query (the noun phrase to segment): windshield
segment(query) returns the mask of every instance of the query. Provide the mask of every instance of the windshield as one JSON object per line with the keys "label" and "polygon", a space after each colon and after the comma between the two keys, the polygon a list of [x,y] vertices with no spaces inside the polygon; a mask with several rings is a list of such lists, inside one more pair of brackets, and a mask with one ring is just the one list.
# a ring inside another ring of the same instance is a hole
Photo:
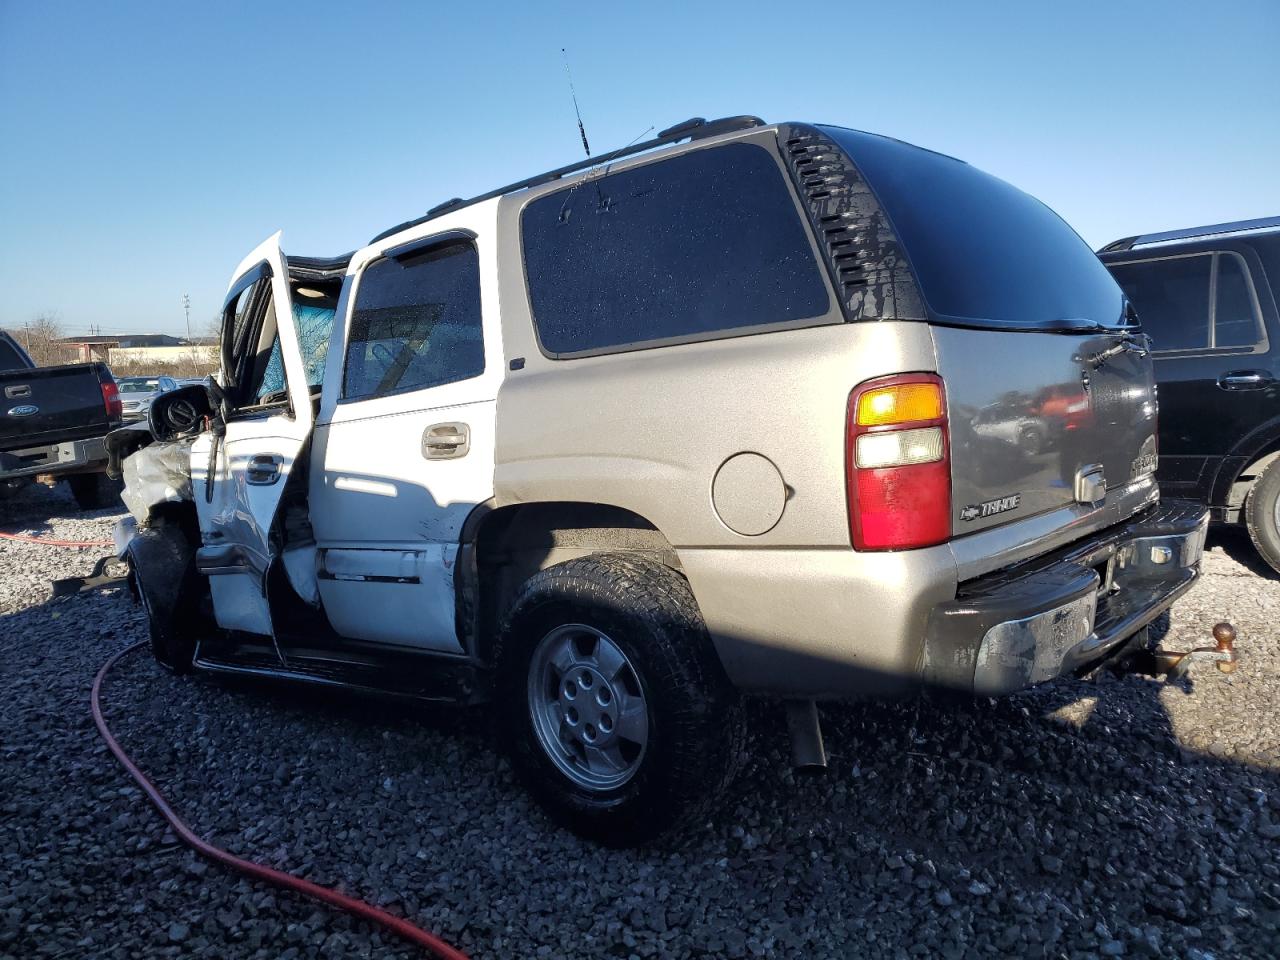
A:
{"label": "windshield", "polygon": [[933,320],[955,324],[1054,330],[1123,324],[1123,294],[1113,278],[1075,231],[1045,204],[1005,182],[956,159],[892,139],[842,128],[822,127],[848,154],[864,175],[900,238]]}
{"label": "windshield", "polygon": [[[332,298],[318,299],[314,302],[293,302],[292,311],[308,386],[313,387],[319,386],[323,380],[330,336],[336,312],[336,300]],[[279,392],[285,388],[285,378],[280,343],[278,333],[273,342],[267,367],[258,394],[259,399]]]}
{"label": "windshield", "polygon": [[160,381],[156,378],[124,378],[117,381],[119,393],[124,394],[133,394],[152,393],[158,391]]}

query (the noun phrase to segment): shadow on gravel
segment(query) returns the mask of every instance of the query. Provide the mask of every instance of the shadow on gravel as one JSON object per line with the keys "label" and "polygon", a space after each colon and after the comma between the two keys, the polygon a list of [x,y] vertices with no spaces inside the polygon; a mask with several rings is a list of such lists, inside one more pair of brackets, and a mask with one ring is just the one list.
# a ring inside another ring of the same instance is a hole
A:
{"label": "shadow on gravel", "polygon": [[[558,829],[532,804],[496,751],[485,708],[444,708],[274,682],[169,676],[142,651],[123,661],[103,695],[116,734],[197,831],[239,853],[372,898],[457,941],[477,957],[530,956],[549,944],[553,955],[622,956],[607,945],[624,935],[651,948],[638,956],[795,957],[896,954],[903,945],[925,945],[929,954],[962,956],[966,950],[1048,956],[1096,953],[1113,940],[1140,954],[1268,955],[1280,921],[1280,886],[1270,832],[1280,820],[1280,775],[1259,766],[1190,753],[1178,745],[1161,700],[1169,688],[1137,676],[1066,682],[999,701],[930,697],[898,703],[827,704],[822,709],[832,766],[816,778],[791,773],[782,710],[766,700],[752,703],[749,766],[702,827],[654,849],[605,851]],[[0,633],[13,638],[42,634],[78,652],[84,684],[109,651],[138,636],[142,622],[122,592],[50,602],[0,618]],[[160,832],[139,798],[129,823],[102,824],[99,845],[130,850],[140,828]],[[73,750],[100,755],[79,696]],[[95,885],[113,882],[87,863],[66,866]],[[226,930],[233,941],[257,921],[236,911]],[[105,759],[104,780],[124,788],[124,776]],[[21,653],[38,665],[49,657],[45,643]],[[310,926],[333,922],[324,911]]]}
{"label": "shadow on gravel", "polygon": [[[1064,681],[999,701],[933,696],[896,703],[826,704],[822,710],[831,768],[814,778],[791,772],[782,709],[768,700],[751,703],[748,767],[702,826],[659,847],[631,852],[601,849],[555,827],[529,799],[496,749],[488,712],[376,699],[332,689],[164,674],[143,651],[123,661],[104,691],[104,707],[120,740],[196,830],[237,852],[373,899],[450,938],[477,958],[547,956],[816,957],[930,955],[1280,955],[1280,758],[1222,758],[1184,748],[1167,711],[1183,697],[1204,701],[1205,723],[1228,689],[1212,669],[1199,666],[1181,689],[1136,676]],[[0,817],[0,867],[29,861],[32,834],[58,836],[40,855],[41,887],[60,891],[41,906],[1,907],[20,911],[23,925],[0,950],[53,942],[29,924],[75,926],[87,907],[120,918],[164,876],[157,916],[183,922],[158,941],[180,952],[175,935],[205,938],[218,956],[280,955],[291,945],[308,957],[326,937],[345,937],[322,955],[356,955],[364,934],[321,910],[231,882],[174,852],[157,820],[98,745],[87,715],[87,683],[109,652],[142,636],[142,618],[123,590],[34,605],[0,617],[6,748],[0,754],[7,806]],[[156,940],[135,939],[132,954],[152,953]],[[139,918],[129,936],[152,936]]]}
{"label": "shadow on gravel", "polygon": [[47,535],[53,530],[53,520],[95,520],[116,515],[124,509],[122,502],[109,507],[88,511],[80,509],[72,497],[65,483],[58,482],[50,487],[43,484],[30,484],[13,494],[0,497],[0,532],[22,532],[34,535]]}
{"label": "shadow on gravel", "polygon": [[[1166,686],[1137,676],[1062,683],[1000,701],[929,697],[895,704],[830,704],[822,708],[832,764],[820,777],[796,777],[788,767],[785,725],[776,703],[755,702],[750,713],[752,749],[748,768],[701,829],[652,849],[628,852],[599,849],[559,830],[532,805],[496,752],[485,709],[448,709],[259,681],[166,678],[144,659],[108,696],[117,716],[141,704],[127,739],[163,781],[176,782],[182,809],[195,811],[198,826],[272,862],[373,891],[392,891],[410,916],[448,904],[481,914],[444,919],[441,927],[460,922],[481,941],[505,923],[515,884],[533,901],[552,904],[585,883],[583,863],[622,884],[645,878],[694,903],[712,883],[723,900],[721,920],[700,927],[676,905],[665,906],[662,924],[681,927],[673,946],[720,944],[725,930],[761,921],[789,931],[804,905],[816,904],[847,932],[875,930],[885,909],[923,929],[938,924],[933,941],[901,930],[906,942],[946,943],[946,925],[962,915],[969,933],[953,932],[953,944],[1035,955],[1037,945],[1089,952],[1115,937],[1153,955],[1190,948],[1248,954],[1275,940],[1280,914],[1273,842],[1264,837],[1280,821],[1278,772],[1181,748],[1161,702]],[[561,934],[562,917],[507,942],[510,956],[524,956]],[[204,798],[233,765],[231,799],[214,814]],[[154,705],[168,694],[182,707],[177,721]],[[801,936],[805,956],[828,955]],[[716,946],[691,955],[742,955]],[[319,833],[338,838],[311,847]],[[1196,679],[1175,695],[1194,695]],[[158,754],[153,731],[166,730]],[[456,886],[434,880],[438,869]]]}

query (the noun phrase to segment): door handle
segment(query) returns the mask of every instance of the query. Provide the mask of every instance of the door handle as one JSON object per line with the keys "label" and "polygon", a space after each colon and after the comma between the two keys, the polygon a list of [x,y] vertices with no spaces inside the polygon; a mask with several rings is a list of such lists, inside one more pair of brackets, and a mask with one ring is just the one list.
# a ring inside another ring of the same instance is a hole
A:
{"label": "door handle", "polygon": [[1229,391],[1237,391],[1263,389],[1275,383],[1274,377],[1268,371],[1254,370],[1244,370],[1225,373],[1218,378],[1217,383],[1220,388]]}
{"label": "door handle", "polygon": [[246,471],[246,482],[255,485],[271,485],[278,481],[281,473],[281,460],[273,455],[260,454],[250,458]]}
{"label": "door handle", "polygon": [[424,459],[456,459],[466,455],[470,447],[470,430],[467,424],[459,422],[447,422],[430,426],[422,433],[421,450]]}
{"label": "door handle", "polygon": [[6,386],[4,391],[6,399],[24,399],[31,396],[31,389],[29,385],[25,384]]}

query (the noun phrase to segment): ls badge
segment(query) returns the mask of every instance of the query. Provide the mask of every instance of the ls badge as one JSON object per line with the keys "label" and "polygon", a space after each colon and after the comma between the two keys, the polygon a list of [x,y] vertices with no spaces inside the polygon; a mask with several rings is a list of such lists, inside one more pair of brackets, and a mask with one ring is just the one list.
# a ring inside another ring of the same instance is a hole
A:
{"label": "ls badge", "polygon": [[961,510],[960,519],[967,522],[979,519],[985,519],[1001,513],[1016,509],[1020,506],[1021,494],[1019,493],[993,499],[979,504],[967,505]]}

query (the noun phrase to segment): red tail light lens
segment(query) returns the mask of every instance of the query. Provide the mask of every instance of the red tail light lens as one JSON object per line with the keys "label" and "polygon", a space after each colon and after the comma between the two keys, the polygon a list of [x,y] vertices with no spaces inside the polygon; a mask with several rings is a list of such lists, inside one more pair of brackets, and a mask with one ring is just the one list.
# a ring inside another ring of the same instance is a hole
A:
{"label": "red tail light lens", "polygon": [[909,374],[868,381],[857,388],[849,399],[846,462],[850,539],[857,550],[891,550],[917,548],[945,542],[951,536],[951,474],[944,388],[941,378],[933,374]]}
{"label": "red tail light lens", "polygon": [[101,386],[102,397],[106,413],[109,419],[119,419],[122,415],[122,403],[119,396],[118,385],[114,382],[103,382]]}

